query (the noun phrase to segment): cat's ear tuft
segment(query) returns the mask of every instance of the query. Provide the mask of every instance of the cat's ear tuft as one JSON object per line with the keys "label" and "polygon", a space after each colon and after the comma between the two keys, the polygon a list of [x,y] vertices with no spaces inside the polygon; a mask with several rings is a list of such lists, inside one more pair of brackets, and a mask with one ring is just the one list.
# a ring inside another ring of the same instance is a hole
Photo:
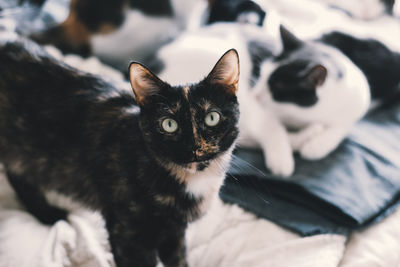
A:
{"label": "cat's ear tuft", "polygon": [[206,79],[214,84],[219,84],[223,85],[227,92],[234,94],[236,94],[238,87],[239,75],[240,71],[239,62],[239,57],[237,52],[235,49],[231,49],[224,53],[224,54],[218,61]]}
{"label": "cat's ear tuft", "polygon": [[298,48],[303,45],[303,41],[302,41],[299,39],[285,27],[282,25],[280,25],[280,32],[283,48],[284,51],[289,51],[294,50]]}
{"label": "cat's ear tuft", "polygon": [[146,101],[147,97],[158,93],[161,89],[164,84],[165,83],[161,80],[149,70],[144,66],[140,63],[132,62],[129,67],[129,77],[132,88],[136,98],[136,100],[139,105],[144,105]]}
{"label": "cat's ear tuft", "polygon": [[316,88],[323,85],[326,79],[327,75],[327,70],[323,65],[317,64],[319,65],[316,65],[309,70],[306,77],[307,78],[307,82],[311,88]]}

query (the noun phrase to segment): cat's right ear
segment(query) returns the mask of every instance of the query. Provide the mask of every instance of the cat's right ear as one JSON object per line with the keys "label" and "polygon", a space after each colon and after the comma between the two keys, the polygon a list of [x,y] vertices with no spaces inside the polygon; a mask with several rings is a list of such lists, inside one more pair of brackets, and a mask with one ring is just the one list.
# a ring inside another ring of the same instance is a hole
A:
{"label": "cat's right ear", "polygon": [[310,88],[315,88],[319,87],[323,85],[326,79],[327,75],[327,70],[323,65],[319,64],[317,64],[309,70],[306,76],[306,82]]}
{"label": "cat's right ear", "polygon": [[296,49],[303,45],[303,41],[299,39],[285,27],[282,25],[280,25],[280,32],[283,48],[284,51],[291,51]]}
{"label": "cat's right ear", "polygon": [[209,74],[206,79],[214,84],[218,84],[222,85],[226,92],[233,94],[237,94],[236,93],[238,89],[239,73],[240,72],[239,67],[239,57],[238,52],[234,49],[230,49],[220,58],[212,70]]}
{"label": "cat's right ear", "polygon": [[165,84],[164,82],[144,66],[141,64],[136,62],[132,62],[129,67],[129,75],[130,83],[136,98],[136,102],[141,106],[145,104],[147,98],[152,95],[158,94],[161,89]]}

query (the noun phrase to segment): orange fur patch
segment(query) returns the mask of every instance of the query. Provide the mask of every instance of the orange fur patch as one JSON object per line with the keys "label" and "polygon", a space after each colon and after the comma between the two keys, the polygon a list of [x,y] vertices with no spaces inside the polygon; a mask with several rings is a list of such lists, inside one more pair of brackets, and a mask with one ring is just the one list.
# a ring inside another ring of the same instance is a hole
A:
{"label": "orange fur patch", "polygon": [[74,46],[78,46],[84,44],[89,44],[91,34],[88,28],[81,22],[77,16],[76,11],[75,12],[77,0],[72,0],[70,6],[70,12],[66,20],[60,25],[65,32],[65,38]]}
{"label": "orange fur patch", "polygon": [[176,200],[174,196],[168,196],[160,195],[156,195],[155,198],[156,201],[164,205],[171,206],[175,205]]}

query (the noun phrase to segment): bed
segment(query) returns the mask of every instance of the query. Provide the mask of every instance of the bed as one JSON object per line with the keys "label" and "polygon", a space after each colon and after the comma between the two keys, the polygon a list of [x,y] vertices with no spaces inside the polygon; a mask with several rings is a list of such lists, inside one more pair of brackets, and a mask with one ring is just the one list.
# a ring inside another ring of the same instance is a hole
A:
{"label": "bed", "polygon": [[[204,217],[189,226],[187,233],[187,240],[189,264],[193,267],[240,267],[245,266],[258,267],[332,267],[400,267],[400,209],[398,205],[388,207],[384,216],[379,221],[365,227],[361,226],[349,233],[345,232],[311,234],[304,236],[280,226],[269,220],[259,217],[235,204],[229,204],[218,199]],[[103,267],[114,266],[104,222],[99,213],[88,210],[79,209],[69,213],[68,222],[60,221],[51,227],[42,225],[37,220],[24,210],[16,198],[4,175],[4,170],[0,168],[0,267],[60,267],[64,266],[77,267]],[[337,11],[326,11],[323,5],[310,0],[304,0],[309,6],[300,5],[296,0],[270,1],[273,5],[268,22],[264,27],[277,35],[278,23],[283,22],[300,36],[306,38],[314,37],[327,30],[338,29],[363,37],[372,36],[381,40],[392,49],[400,51],[400,19],[386,16],[369,23],[362,21],[354,21]],[[130,89],[120,72],[104,65],[95,57],[84,59],[74,55],[63,56],[56,48],[48,47],[48,51],[54,56],[63,60],[69,64],[85,71],[95,73],[119,83],[122,88]],[[295,9],[297,16],[292,16]],[[327,14],[331,19],[327,20]]]}

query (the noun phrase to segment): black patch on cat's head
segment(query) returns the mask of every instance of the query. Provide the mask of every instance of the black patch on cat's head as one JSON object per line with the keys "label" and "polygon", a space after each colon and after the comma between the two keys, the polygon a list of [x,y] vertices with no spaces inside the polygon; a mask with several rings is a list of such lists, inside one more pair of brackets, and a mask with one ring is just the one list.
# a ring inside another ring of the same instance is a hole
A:
{"label": "black patch on cat's head", "polygon": [[[187,86],[172,86],[161,80],[144,66],[138,63],[132,63],[129,70],[131,84],[141,110],[140,119],[140,125],[143,137],[149,149],[157,156],[163,160],[184,166],[193,162],[200,162],[199,167],[207,166],[207,162],[229,149],[234,142],[238,134],[238,122],[239,112],[236,94],[239,74],[239,65],[237,51],[230,50],[222,56],[208,76],[199,83]],[[208,113],[215,111],[220,115],[220,122],[215,126],[210,127],[205,124],[205,118]],[[173,119],[178,125],[176,132],[168,133],[162,126],[164,119]]]}
{"label": "black patch on cat's head", "polygon": [[327,69],[323,66],[319,64],[314,65],[310,65],[310,62],[301,60],[297,60],[280,66],[270,75],[268,83],[271,94],[275,101],[282,102],[293,103],[304,107],[308,107],[314,105],[318,101],[317,88],[323,84],[327,75]]}
{"label": "black patch on cat's head", "polygon": [[[225,22],[231,22],[254,23],[257,25],[262,26],[265,20],[266,12],[258,4],[253,1],[249,0],[215,0],[210,3],[210,11],[208,19],[207,24],[224,21]],[[258,18],[255,22],[251,21],[250,16],[253,16],[254,14]]]}

